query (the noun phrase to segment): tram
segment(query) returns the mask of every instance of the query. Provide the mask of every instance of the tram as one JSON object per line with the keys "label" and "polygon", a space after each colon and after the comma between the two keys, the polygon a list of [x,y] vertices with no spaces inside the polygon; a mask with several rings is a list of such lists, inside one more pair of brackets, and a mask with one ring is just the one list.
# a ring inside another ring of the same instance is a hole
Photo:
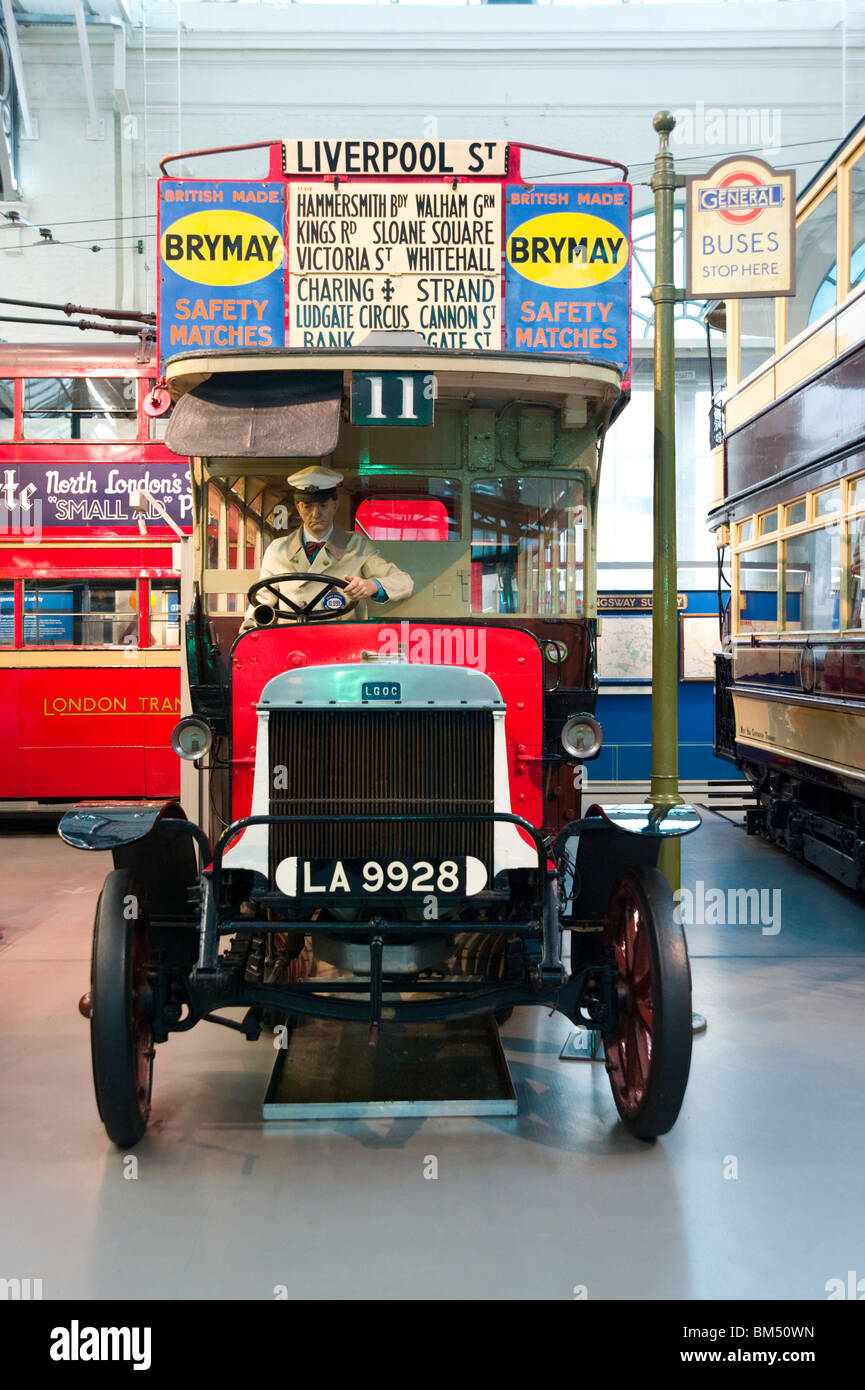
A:
{"label": "tram", "polygon": [[709,517],[723,553],[731,552],[731,591],[724,648],[716,657],[715,753],[736,763],[752,784],[755,803],[748,811],[747,827],[861,893],[865,885],[865,609],[863,605],[862,537],[865,530],[865,411],[860,384],[865,361],[865,120],[850,133],[798,199],[796,295],[788,299],[727,303],[727,388],[723,442],[716,451],[717,501]]}
{"label": "tram", "polygon": [[[187,710],[171,737],[185,774],[182,802],[83,804],[63,818],[60,835],[79,850],[111,849],[114,861],[97,906],[90,990],[80,1006],[90,1021],[97,1106],[110,1139],[126,1147],[141,1138],[149,1118],[155,1045],[203,1020],[226,1023],[254,1041],[275,1017],[339,1019],[359,1025],[360,1044],[386,1048],[392,1027],[506,1014],[518,1004],[551,1008],[600,1033],[617,1113],[632,1135],[651,1140],[674,1125],[686,1089],[691,1049],[690,970],[685,939],[657,861],[664,837],[693,831],[699,820],[690,807],[580,806],[582,764],[597,755],[595,525],[603,437],[627,399],[628,347],[597,353],[514,347],[498,317],[503,255],[513,257],[505,204],[536,216],[546,194],[520,180],[518,146],[504,148],[497,177],[462,168],[448,145],[449,174],[428,203],[429,177],[382,185],[388,206],[425,217],[455,244],[467,222],[493,247],[488,274],[475,273],[476,303],[494,306],[490,344],[432,345],[415,326],[418,286],[407,269],[393,290],[410,323],[338,345],[306,344],[289,307],[287,338],[277,346],[219,338],[172,353],[165,330],[187,331],[197,292],[181,289],[182,317],[162,309],[166,386],[174,401],[167,447],[190,457],[194,530],[183,572]],[[199,274],[198,253],[243,233],[241,213],[188,213],[238,194],[261,210],[288,183],[288,211],[248,234],[309,245],[300,209],[354,215],[353,250],[363,250],[367,187],[348,173],[295,190],[287,149],[274,147],[267,180],[244,183],[165,179],[163,236],[163,249],[192,252],[186,275]],[[627,232],[582,212],[535,229],[540,252],[574,241],[572,291],[552,286],[564,312],[545,314],[525,275],[517,315],[575,325],[599,299],[577,232],[603,234],[617,256],[627,325]],[[291,252],[276,294],[281,306],[352,295],[346,277],[304,276]],[[586,185],[586,206],[624,207],[628,186]],[[267,287],[249,291],[261,307],[251,326],[269,322]],[[580,190],[551,190],[549,206],[560,208]],[[244,324],[232,278],[230,322]],[[380,233],[395,245],[405,219]],[[382,276],[359,299],[375,303]],[[601,296],[611,326],[614,291]],[[450,276],[452,303],[466,276]],[[218,1012],[240,1005],[242,1021]]]}
{"label": "tram", "polygon": [[180,643],[178,535],[154,512],[143,536],[130,502],[131,488],[142,483],[163,500],[170,518],[182,533],[191,529],[191,501],[187,469],[163,444],[165,420],[147,415],[145,405],[157,378],[154,343],[0,344],[0,718],[4,732],[4,753],[0,770],[0,803],[17,810],[93,796],[147,797],[179,795],[180,778],[168,739],[180,712]]}

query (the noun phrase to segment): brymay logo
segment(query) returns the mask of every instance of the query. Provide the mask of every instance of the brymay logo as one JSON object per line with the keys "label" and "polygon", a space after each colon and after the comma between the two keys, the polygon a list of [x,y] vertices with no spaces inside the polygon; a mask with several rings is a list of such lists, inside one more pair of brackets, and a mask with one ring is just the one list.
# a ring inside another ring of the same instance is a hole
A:
{"label": "brymay logo", "polygon": [[148,1370],[151,1365],[151,1348],[152,1330],[148,1327],[108,1327],[80,1326],[78,1320],[72,1320],[69,1327],[55,1327],[51,1333],[50,1358],[55,1361],[120,1361],[133,1362],[133,1370]]}

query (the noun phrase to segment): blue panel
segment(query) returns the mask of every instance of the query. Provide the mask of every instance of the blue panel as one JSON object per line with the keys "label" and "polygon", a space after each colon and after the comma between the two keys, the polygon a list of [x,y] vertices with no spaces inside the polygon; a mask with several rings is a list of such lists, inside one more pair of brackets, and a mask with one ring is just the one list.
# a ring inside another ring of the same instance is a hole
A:
{"label": "blue panel", "polygon": [[613,363],[626,375],[630,366],[630,186],[576,185],[506,186],[506,249],[505,342],[507,350],[561,356],[578,355]]}
{"label": "blue panel", "polygon": [[[651,775],[651,695],[605,694],[601,685],[596,713],[604,733],[604,747],[598,759],[587,766],[588,781],[647,781]],[[714,691],[712,680],[684,681],[678,680],[679,741],[679,777],[687,781],[733,780],[739,777],[734,765],[715,757],[713,749]],[[688,591],[686,613],[712,616],[717,613],[717,593],[710,591]],[[621,690],[622,682],[612,682]],[[622,616],[626,616],[624,610],[616,610]],[[771,599],[772,595],[760,596]]]}
{"label": "blue panel", "polygon": [[198,348],[219,351],[283,346],[285,338],[285,185],[273,182],[193,182],[169,180],[160,181],[160,287],[159,310],[160,365],[175,354]]}

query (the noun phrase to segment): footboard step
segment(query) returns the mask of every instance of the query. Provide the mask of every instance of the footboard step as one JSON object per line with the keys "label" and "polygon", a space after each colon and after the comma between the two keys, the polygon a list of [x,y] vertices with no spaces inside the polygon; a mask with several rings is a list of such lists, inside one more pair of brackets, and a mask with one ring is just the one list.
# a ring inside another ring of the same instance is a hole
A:
{"label": "footboard step", "polygon": [[426,1023],[386,1022],[376,1047],[369,1047],[369,1024],[310,1018],[289,1019],[284,1048],[279,1048],[261,1112],[265,1120],[332,1120],[442,1116],[516,1116],[517,1099],[494,1018],[488,1015],[461,1021]]}

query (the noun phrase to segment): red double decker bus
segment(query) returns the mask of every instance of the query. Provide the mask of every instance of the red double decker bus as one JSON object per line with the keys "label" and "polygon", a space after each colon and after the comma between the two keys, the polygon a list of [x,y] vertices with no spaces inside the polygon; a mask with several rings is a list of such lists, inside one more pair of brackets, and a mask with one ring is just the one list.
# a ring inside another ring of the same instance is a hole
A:
{"label": "red double decker bus", "polygon": [[175,796],[180,780],[168,737],[180,710],[180,641],[177,536],[156,507],[146,514],[144,535],[132,504],[134,488],[143,488],[183,531],[191,524],[188,467],[161,442],[166,420],[149,416],[143,407],[157,376],[154,348],[147,343],[0,344],[0,719],[4,732],[4,756],[0,765],[0,801],[22,807],[89,796]]}

